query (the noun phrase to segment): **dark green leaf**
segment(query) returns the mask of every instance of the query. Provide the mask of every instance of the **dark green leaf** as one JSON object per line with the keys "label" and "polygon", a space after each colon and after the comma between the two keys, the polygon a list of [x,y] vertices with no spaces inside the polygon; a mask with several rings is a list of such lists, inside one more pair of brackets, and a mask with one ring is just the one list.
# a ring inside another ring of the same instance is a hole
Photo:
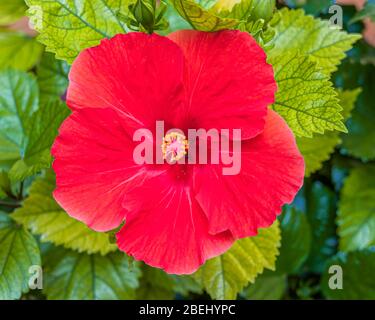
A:
{"label": "dark green leaf", "polygon": [[249,300],[278,300],[282,298],[287,287],[287,279],[285,275],[276,275],[271,272],[267,272],[267,273],[260,275],[256,280],[254,284],[252,284],[243,291],[242,296]]}
{"label": "dark green leaf", "polygon": [[[364,249],[364,250],[347,253],[340,253],[328,261],[322,278],[321,284],[324,295],[329,299],[340,300],[364,299],[375,300],[375,278],[373,275],[375,268],[375,247]],[[329,279],[335,274],[329,274],[329,268],[334,265],[342,267],[343,281],[343,286],[342,290],[338,289],[334,290],[329,288]]]}
{"label": "dark green leaf", "polygon": [[312,239],[310,253],[307,263],[310,270],[317,273],[322,273],[325,261],[335,253],[337,245],[335,219],[336,215],[335,194],[328,188],[318,181],[309,188],[306,187],[307,209],[307,216],[312,232]]}
{"label": "dark green leaf", "polygon": [[32,114],[37,110],[39,101],[37,84],[34,78],[30,75],[23,72],[10,70],[0,72],[0,163],[3,162],[13,163],[20,158],[25,151],[25,147],[27,143],[26,134]]}
{"label": "dark green leaf", "polygon": [[135,290],[138,286],[138,279],[140,275],[140,271],[138,265],[130,265],[127,256],[121,252],[113,253],[103,256],[96,254],[92,255],[82,254],[72,251],[59,248],[52,248],[43,258],[45,262],[45,282],[43,292],[47,295],[48,299],[57,300],[115,300],[130,299],[135,298]]}
{"label": "dark green leaf", "polygon": [[37,71],[37,80],[39,85],[40,91],[40,96],[42,101],[50,99],[56,99],[63,95],[67,89],[68,83],[68,79],[69,65],[65,62],[60,60],[56,60],[53,54],[49,53],[45,53],[42,58],[41,62],[38,66]]}
{"label": "dark green leaf", "polygon": [[340,238],[340,249],[343,251],[350,251],[364,248],[375,245],[375,165],[367,165],[354,169],[345,181],[340,200],[337,223],[338,225],[338,231]]}
{"label": "dark green leaf", "polygon": [[41,264],[39,249],[36,241],[30,233],[15,224],[7,214],[0,212],[0,300],[20,299],[21,295],[29,290],[28,282],[30,277],[29,270],[30,266],[40,266]]}
{"label": "dark green leaf", "polygon": [[302,212],[292,207],[285,207],[282,214],[279,216],[281,231],[281,242],[280,253],[276,263],[276,272],[279,274],[292,274],[297,272],[308,257],[311,244],[311,230],[305,214]]}
{"label": "dark green leaf", "polygon": [[58,133],[58,129],[65,118],[69,115],[70,111],[61,100],[50,100],[50,101],[42,103],[37,111],[31,117],[25,129],[25,135],[27,139],[21,159],[14,164],[9,173],[10,178],[14,181],[23,180],[41,170],[50,166],[52,159],[50,152],[51,146]]}

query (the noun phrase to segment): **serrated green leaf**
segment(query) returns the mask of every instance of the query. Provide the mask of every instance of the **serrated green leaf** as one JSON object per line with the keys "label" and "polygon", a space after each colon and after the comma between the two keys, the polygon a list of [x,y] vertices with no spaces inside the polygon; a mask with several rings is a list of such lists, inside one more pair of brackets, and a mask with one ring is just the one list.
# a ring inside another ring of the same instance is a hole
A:
{"label": "serrated green leaf", "polygon": [[7,214],[0,212],[0,300],[20,299],[22,293],[26,293],[29,289],[28,283],[30,278],[29,269],[30,267],[35,265],[40,266],[41,264],[39,249],[36,241],[30,233],[13,223],[13,222]]}
{"label": "serrated green leaf", "polygon": [[52,193],[55,188],[55,178],[52,171],[47,171],[44,177],[37,178],[30,188],[29,196],[24,202],[21,208],[17,209],[12,215],[15,220],[31,230],[35,234],[40,235],[41,242],[51,242],[57,245],[63,245],[67,248],[73,249],[82,252],[107,254],[108,252],[116,250],[116,244],[110,244],[107,234],[96,232],[90,229],[83,223],[69,216],[56,202],[52,197]]}
{"label": "serrated green leaf", "polygon": [[323,272],[324,264],[336,251],[337,243],[335,218],[336,216],[336,198],[334,192],[317,180],[309,189],[305,184],[306,192],[305,196],[307,204],[306,207],[307,218],[311,227],[312,237],[310,252],[310,254],[306,264],[312,272],[319,273]]}
{"label": "serrated green leaf", "polygon": [[8,68],[12,68],[24,71],[31,69],[39,60],[43,51],[43,46],[37,42],[35,38],[33,38],[25,34],[18,32],[1,32],[0,35],[0,70]]}
{"label": "serrated green leaf", "polygon": [[279,274],[293,274],[299,271],[299,270],[308,257],[311,244],[311,229],[305,214],[302,212],[292,207],[285,207],[282,214],[279,217],[281,232],[281,246],[279,250],[279,256],[276,262],[276,272]]}
{"label": "serrated green leaf", "polygon": [[278,300],[282,298],[287,287],[287,279],[285,275],[277,275],[270,272],[261,275],[256,279],[254,283],[247,287],[241,294],[245,299],[250,300]]}
{"label": "serrated green leaf", "polygon": [[82,254],[61,248],[53,248],[42,258],[45,262],[44,283],[44,287],[43,291],[49,300],[122,300],[135,298],[135,290],[138,286],[138,279],[140,275],[140,270],[138,264],[130,266],[127,256],[121,252],[113,253],[103,256],[96,254],[92,255]]}
{"label": "serrated green leaf", "polygon": [[35,79],[30,75],[23,72],[10,70],[0,72],[0,162],[7,162],[11,164],[20,158],[26,143],[26,129],[32,115],[38,108],[38,88]]}
{"label": "serrated green leaf", "polygon": [[261,229],[257,236],[242,239],[237,241],[227,252],[220,256],[209,260],[193,275],[197,282],[201,284],[213,299],[235,299],[237,295],[249,282],[253,282],[258,274],[262,273],[265,268],[274,270],[275,266],[276,258],[280,244],[280,231],[278,222],[275,222],[272,226],[266,229]]}
{"label": "serrated green leaf", "polygon": [[60,60],[56,60],[53,54],[49,53],[45,53],[42,58],[40,63],[37,67],[37,80],[39,85],[40,91],[40,97],[41,101],[47,101],[45,100],[55,99],[62,96],[65,92],[67,88],[68,84],[68,80],[69,66],[65,61]]}
{"label": "serrated green leaf", "polygon": [[195,29],[203,31],[215,31],[232,28],[238,24],[238,20],[234,19],[226,18],[222,18],[192,0],[170,0],[170,1],[178,13]]}
{"label": "serrated green leaf", "polygon": [[8,25],[15,22],[23,16],[24,16],[27,8],[25,4],[24,0],[0,0],[0,25]]}
{"label": "serrated green leaf", "polygon": [[[333,152],[336,146],[341,143],[340,133],[335,131],[336,132],[326,132],[324,135],[320,134],[315,134],[312,138],[302,137],[297,137],[296,141],[300,151],[304,157],[306,169],[305,170],[305,174],[308,178],[313,173],[321,168],[324,161],[328,160]],[[354,90],[338,91],[339,102],[341,107],[343,108],[342,114],[345,121],[349,118],[351,111],[354,107],[357,98],[361,91],[359,88]]]}
{"label": "serrated green leaf", "polygon": [[212,8],[212,12],[223,18],[229,18],[236,19],[240,21],[246,21],[249,16],[251,16],[252,12],[254,8],[254,0],[232,0],[234,1],[228,0],[218,0]]}
{"label": "serrated green leaf", "polygon": [[50,154],[50,148],[58,132],[58,129],[65,118],[69,115],[70,111],[61,100],[55,100],[42,103],[38,110],[33,114],[29,121],[25,130],[25,136],[27,137],[27,141],[21,159],[16,162],[12,167],[9,173],[11,180],[16,181],[24,180],[26,178],[38,172],[42,169],[49,167],[52,161],[52,158]]}
{"label": "serrated green leaf", "polygon": [[131,1],[113,0],[86,0],[82,1],[68,0],[25,0],[29,8],[28,13],[35,28],[40,34],[38,40],[47,46],[47,51],[54,52],[57,58],[65,60],[71,63],[82,50],[99,44],[101,39],[110,37],[120,33],[126,33],[126,23],[119,18],[128,15],[128,5]]}
{"label": "serrated green leaf", "polygon": [[[327,298],[337,300],[375,300],[375,278],[372,273],[375,269],[375,247],[364,249],[364,250],[347,253],[340,253],[328,261],[327,262],[325,270],[321,282],[322,291]],[[343,283],[343,288],[334,290],[329,288],[329,280],[333,275],[328,272],[330,266],[334,265],[342,267]]]}
{"label": "serrated green leaf", "polygon": [[285,8],[279,11],[279,15],[276,15],[271,23],[276,28],[277,33],[274,39],[274,47],[269,53],[270,56],[281,56],[292,50],[299,50],[301,53],[309,55],[312,61],[316,61],[318,66],[324,73],[329,74],[336,70],[341,60],[345,58],[345,52],[349,50],[352,46],[361,36],[357,34],[348,34],[331,25],[328,21],[317,19],[305,14],[303,10],[290,10]]}
{"label": "serrated green leaf", "polygon": [[323,133],[327,130],[336,130],[346,132],[346,128],[342,121],[343,117],[341,114],[342,109],[339,104],[337,94],[327,76],[320,72],[316,64],[307,56],[291,50],[288,54],[271,58],[270,61],[274,68],[275,76],[278,86],[278,91],[276,94],[276,101],[272,107],[277,112],[284,118],[296,136],[312,137],[313,133]]}
{"label": "serrated green leaf", "polygon": [[212,7],[210,10],[212,12],[223,18],[230,18],[235,19],[241,22],[262,20],[265,23],[269,21],[273,14],[275,6],[275,0],[218,0]]}
{"label": "serrated green leaf", "polygon": [[181,17],[170,2],[169,0],[164,0],[164,1],[167,5],[167,9],[163,17],[165,19],[168,21],[168,28],[164,30],[160,30],[158,33],[162,35],[168,35],[168,34],[178,30],[191,29],[192,29],[191,25],[185,20]]}
{"label": "serrated green leaf", "polygon": [[367,247],[375,245],[375,165],[367,165],[353,170],[345,181],[340,200],[337,222],[338,226],[338,233],[340,237],[340,250],[345,251],[359,250]]}
{"label": "serrated green leaf", "polygon": [[341,141],[339,133],[335,132],[328,132],[323,135],[319,134],[315,135],[311,138],[299,137],[296,139],[298,147],[305,160],[305,176],[308,177],[313,173],[322,168],[323,162],[329,159],[335,148]]}

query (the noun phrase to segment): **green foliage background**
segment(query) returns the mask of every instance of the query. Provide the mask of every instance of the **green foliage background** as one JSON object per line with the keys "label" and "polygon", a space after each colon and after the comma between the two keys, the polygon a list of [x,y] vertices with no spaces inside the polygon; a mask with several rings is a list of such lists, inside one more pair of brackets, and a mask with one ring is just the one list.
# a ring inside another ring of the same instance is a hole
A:
{"label": "green foliage background", "polygon": [[[374,20],[374,5],[371,0],[359,14],[352,6],[344,7],[344,29],[330,26],[328,10],[333,1],[286,1],[276,7],[274,0],[168,0],[156,8],[152,0],[11,0],[0,0],[0,299],[250,299],[375,299],[375,141],[375,49],[361,39],[364,16]],[[224,255],[209,260],[195,274],[187,276],[170,275],[134,260],[117,250],[112,233],[97,233],[67,215],[51,197],[56,181],[51,166],[50,148],[61,123],[70,113],[64,102],[70,65],[82,49],[97,45],[103,38],[134,30],[153,31],[164,34],[187,27],[210,32],[223,29],[237,29],[251,33],[268,54],[268,61],[273,65],[279,89],[272,109],[282,115],[294,133],[306,163],[306,176],[304,186],[294,201],[270,228],[261,230],[258,236],[239,240]],[[343,268],[344,286],[343,290],[331,290],[328,285],[330,275],[328,270],[331,265],[339,265]],[[33,265],[41,265],[43,269],[43,290],[29,290],[29,267]],[[26,26],[16,22],[27,14],[38,36]]]}

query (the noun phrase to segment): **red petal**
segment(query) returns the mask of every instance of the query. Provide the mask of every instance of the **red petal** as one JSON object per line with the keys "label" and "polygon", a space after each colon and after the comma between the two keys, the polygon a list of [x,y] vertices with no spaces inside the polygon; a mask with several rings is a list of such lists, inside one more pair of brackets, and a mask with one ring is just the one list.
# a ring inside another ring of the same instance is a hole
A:
{"label": "red petal", "polygon": [[296,145],[294,136],[283,119],[273,111],[269,111],[267,117],[264,131],[255,138],[242,143],[242,160],[241,172],[237,175],[229,176],[222,175],[222,166],[216,165],[196,166],[194,174],[194,189],[197,200],[208,217],[210,233],[215,234],[229,229],[235,238],[239,238],[256,235],[257,229],[270,226],[275,220],[277,215],[281,213],[281,208],[284,204],[292,202],[296,194],[302,185],[304,176],[304,161]]}
{"label": "red petal", "polygon": [[187,93],[187,106],[192,122],[196,128],[211,129],[209,128],[242,129],[242,138],[247,139],[257,135],[263,130],[265,117],[267,112],[267,106],[273,103],[277,86],[274,77],[272,66],[266,63],[266,55],[264,51],[248,33],[230,30],[211,33],[189,30],[173,32],[168,37],[178,44],[183,51],[186,59],[185,78],[184,82]]}
{"label": "red petal", "polygon": [[136,189],[126,195],[124,205],[128,212],[125,225],[117,235],[119,248],[138,260],[142,260],[149,265],[164,269],[167,273],[182,274],[190,274],[197,270],[207,259],[221,254],[227,250],[234,241],[229,231],[213,235],[208,234],[208,224],[207,219],[188,188],[183,183],[176,183],[174,176],[167,173],[156,178],[145,181],[144,186]]}
{"label": "red petal", "polygon": [[84,50],[73,63],[69,76],[70,80],[67,97],[67,102],[71,109],[84,108],[110,108],[122,114],[127,119],[129,128],[154,128],[156,120],[168,120],[177,114],[182,104],[183,91],[182,87],[183,55],[177,45],[167,38],[154,34],[150,35],[134,32],[124,35],[118,35],[111,39],[103,40],[99,46]]}
{"label": "red petal", "polygon": [[98,231],[107,231],[120,225],[124,216],[124,211],[122,207],[123,196],[129,186],[130,181],[133,185],[135,179],[145,173],[142,167],[135,165],[132,156],[134,144],[124,128],[124,121],[112,109],[98,109],[88,108],[75,111],[63,124],[60,128],[58,137],[53,145],[52,152],[55,159],[53,165],[56,176],[57,188],[54,193],[55,200],[73,217],[84,222],[90,227]]}

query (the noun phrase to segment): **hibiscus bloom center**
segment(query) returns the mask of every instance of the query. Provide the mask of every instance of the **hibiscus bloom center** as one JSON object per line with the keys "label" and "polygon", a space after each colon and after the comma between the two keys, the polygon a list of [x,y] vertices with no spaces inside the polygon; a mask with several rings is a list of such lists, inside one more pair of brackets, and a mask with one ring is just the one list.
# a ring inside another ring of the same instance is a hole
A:
{"label": "hibiscus bloom center", "polygon": [[169,133],[164,136],[162,146],[161,145],[162,150],[163,158],[169,162],[175,162],[181,159],[187,155],[187,151],[189,147],[188,141],[184,135],[178,132],[173,132]]}

